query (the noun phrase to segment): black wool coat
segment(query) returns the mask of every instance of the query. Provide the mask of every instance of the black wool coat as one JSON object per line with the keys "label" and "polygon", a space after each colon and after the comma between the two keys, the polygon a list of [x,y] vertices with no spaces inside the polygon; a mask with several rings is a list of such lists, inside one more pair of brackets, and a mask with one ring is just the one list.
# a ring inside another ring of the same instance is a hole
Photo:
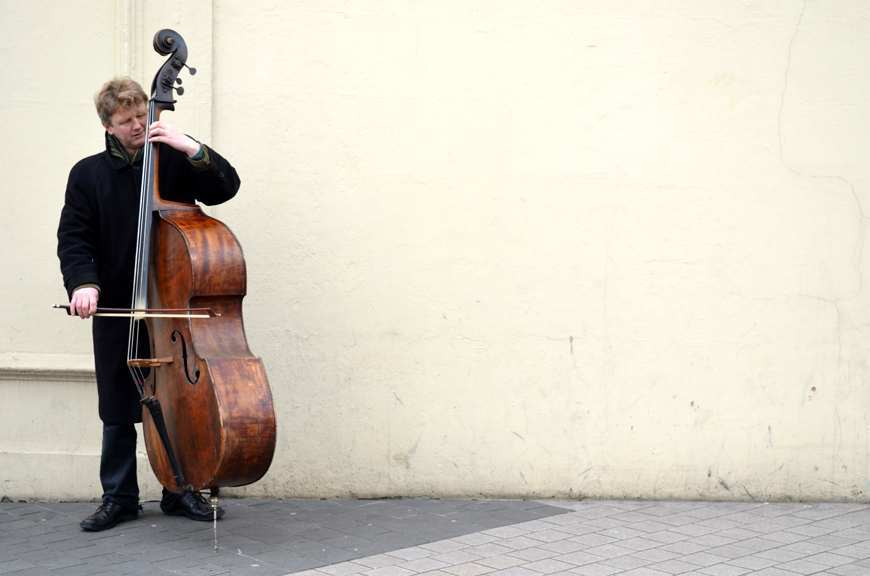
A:
{"label": "black wool coat", "polygon": [[[58,230],[58,256],[65,286],[70,297],[75,288],[88,283],[100,286],[99,306],[126,308],[131,306],[139,201],[142,172],[142,161],[130,165],[126,160],[109,154],[108,145],[105,151],[79,161],[70,172]],[[123,318],[93,317],[93,337],[100,417],[105,424],[122,424],[140,422],[142,409],[138,392],[126,364],[130,320]],[[184,154],[159,143],[159,174],[160,195],[167,200],[189,203],[197,201],[207,205],[219,204],[233,197],[239,189],[240,181],[235,169],[213,149],[209,148],[210,164],[207,168],[195,168]],[[148,339],[146,334],[140,340],[140,357],[148,357]]]}

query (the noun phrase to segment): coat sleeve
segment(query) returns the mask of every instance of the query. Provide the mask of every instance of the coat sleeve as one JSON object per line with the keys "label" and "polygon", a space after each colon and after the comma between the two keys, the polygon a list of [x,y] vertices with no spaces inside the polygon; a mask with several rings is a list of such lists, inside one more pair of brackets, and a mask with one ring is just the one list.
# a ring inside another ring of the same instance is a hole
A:
{"label": "coat sleeve", "polygon": [[[198,201],[206,205],[214,205],[222,203],[234,197],[240,188],[240,179],[232,165],[212,148],[208,147],[210,165],[204,168],[196,168],[189,162],[184,154],[161,144],[160,155],[161,191],[171,187],[172,192],[163,197],[169,200],[190,202]],[[164,178],[170,178],[174,181],[169,182]],[[163,176],[168,173],[173,176]]]}
{"label": "coat sleeve", "polygon": [[92,177],[81,161],[71,170],[65,195],[65,202],[62,210],[57,234],[58,240],[57,252],[65,286],[70,299],[74,289],[84,284],[91,284],[99,286],[96,264],[97,248],[99,240],[99,223],[96,205],[94,201],[93,190],[88,190]]}

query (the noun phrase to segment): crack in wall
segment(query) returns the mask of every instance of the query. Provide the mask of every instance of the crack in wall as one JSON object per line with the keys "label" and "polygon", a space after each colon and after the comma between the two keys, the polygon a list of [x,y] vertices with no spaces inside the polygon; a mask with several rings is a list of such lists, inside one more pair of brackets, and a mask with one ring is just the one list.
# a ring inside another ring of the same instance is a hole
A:
{"label": "crack in wall", "polygon": [[794,44],[799,32],[806,8],[806,0],[804,0],[801,9],[795,29],[789,43],[783,88],[780,95],[780,104],[778,116],[778,143],[781,163],[790,171],[800,176],[800,172],[788,165],[784,157],[782,129],[782,118],[785,100],[785,95],[788,88],[788,82],[791,69]]}
{"label": "crack in wall", "polygon": [[[857,287],[849,299],[857,297],[861,292],[863,284],[863,276],[860,266],[866,227],[867,219],[861,200],[856,191],[853,183],[843,176],[818,174],[804,174],[797,168],[791,165],[786,161],[784,149],[783,126],[783,114],[785,107],[785,100],[789,85],[789,77],[792,67],[792,61],[795,43],[805,16],[807,1],[803,0],[794,32],[789,42],[783,88],[780,95],[780,104],[777,123],[778,133],[778,144],[780,156],[780,161],[787,170],[802,178],[806,177],[816,179],[828,179],[837,180],[845,184],[850,189],[859,213],[859,229],[852,257],[852,264],[857,274]],[[838,314],[838,331],[841,312],[839,306],[839,300],[834,301]]]}

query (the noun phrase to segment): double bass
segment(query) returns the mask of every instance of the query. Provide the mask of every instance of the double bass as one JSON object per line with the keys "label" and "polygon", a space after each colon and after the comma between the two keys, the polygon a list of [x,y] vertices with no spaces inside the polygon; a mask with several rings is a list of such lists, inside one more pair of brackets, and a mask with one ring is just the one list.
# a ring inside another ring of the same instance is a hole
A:
{"label": "double bass", "polygon": [[[241,304],[246,292],[246,265],[240,243],[227,226],[204,213],[197,205],[165,201],[159,193],[158,147],[147,139],[146,129],[132,304],[130,310],[130,333],[127,363],[142,400],[144,438],[150,465],[161,484],[174,493],[209,490],[215,507],[219,488],[249,485],[263,477],[272,462],[276,439],[276,424],[271,391],[262,359],[251,354],[244,329]],[[164,28],[154,36],[154,50],[168,58],[157,73],[151,86],[148,125],[158,120],[162,110],[174,110],[175,93],[184,94],[178,74],[187,64],[187,47],[180,34]],[[139,340],[146,331],[150,346],[150,358],[138,358]]]}

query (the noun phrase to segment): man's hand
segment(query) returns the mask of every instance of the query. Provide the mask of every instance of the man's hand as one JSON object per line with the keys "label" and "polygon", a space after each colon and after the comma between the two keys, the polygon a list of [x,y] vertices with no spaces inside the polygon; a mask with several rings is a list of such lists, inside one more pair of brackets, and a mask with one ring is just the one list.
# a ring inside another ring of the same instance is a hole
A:
{"label": "man's hand", "polygon": [[90,287],[77,289],[73,294],[70,304],[70,310],[72,314],[78,316],[83,319],[86,319],[96,312],[98,297],[99,299],[99,292],[96,288]]}
{"label": "man's hand", "polygon": [[188,136],[180,132],[173,127],[166,123],[161,121],[157,121],[152,123],[149,129],[149,138],[151,142],[157,142],[166,144],[190,157],[196,156],[200,148],[199,143]]}

